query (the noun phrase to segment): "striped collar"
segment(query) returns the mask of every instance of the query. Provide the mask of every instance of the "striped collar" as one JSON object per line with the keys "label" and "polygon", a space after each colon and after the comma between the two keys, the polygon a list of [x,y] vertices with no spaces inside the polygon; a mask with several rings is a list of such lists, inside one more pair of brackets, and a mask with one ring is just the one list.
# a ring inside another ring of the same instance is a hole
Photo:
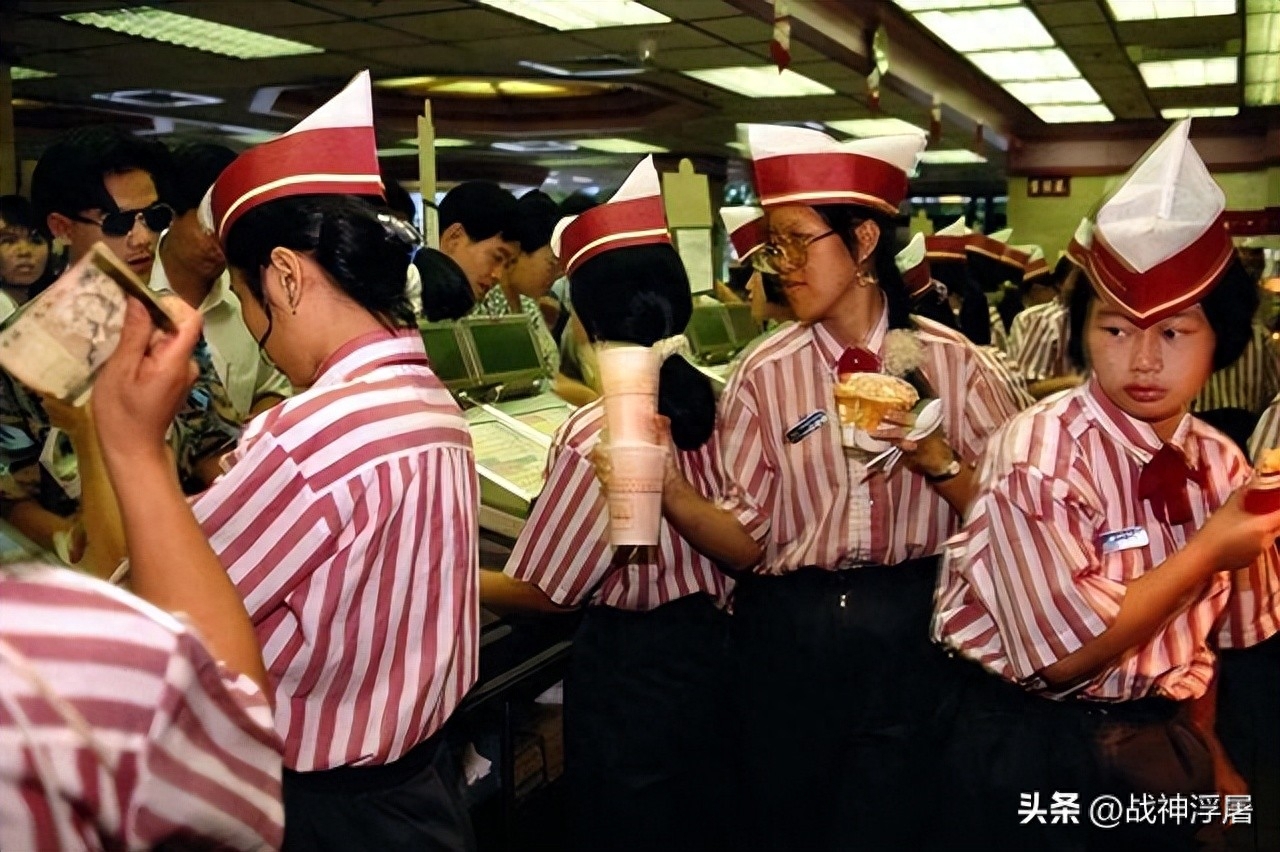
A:
{"label": "striped collar", "polygon": [[[1091,376],[1083,388],[1078,392],[1088,417],[1110,435],[1140,464],[1146,464],[1164,444],[1151,425],[1132,417],[1123,411],[1104,393],[1095,377]],[[1188,465],[1194,468],[1199,466],[1200,458],[1199,447],[1193,436],[1194,417],[1185,413],[1169,443],[1183,453]]]}
{"label": "striped collar", "polygon": [[424,367],[430,366],[421,337],[415,328],[395,331],[381,330],[366,333],[350,340],[330,355],[317,371],[317,378],[312,387],[319,388],[340,384],[365,374],[381,366],[394,363],[407,364],[419,364]]}

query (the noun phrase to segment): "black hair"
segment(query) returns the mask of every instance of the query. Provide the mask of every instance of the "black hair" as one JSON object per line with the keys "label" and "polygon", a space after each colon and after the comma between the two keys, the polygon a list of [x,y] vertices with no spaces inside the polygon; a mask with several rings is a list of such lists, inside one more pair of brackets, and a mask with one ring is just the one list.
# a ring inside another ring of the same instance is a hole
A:
{"label": "black hair", "polygon": [[751,265],[742,265],[734,267],[730,267],[726,286],[737,295],[745,301],[748,297],[748,283],[756,271]]}
{"label": "black hair", "polygon": [[387,209],[412,224],[417,219],[417,211],[410,193],[395,179],[388,177],[384,174],[382,178],[385,200],[378,202]]}
{"label": "black hair", "polygon": [[548,195],[538,190],[531,190],[518,200],[511,230],[506,233],[519,242],[521,251],[526,254],[531,254],[550,244],[553,228],[561,217],[558,206]]}
{"label": "black hair", "polygon": [[[1240,358],[1252,338],[1252,319],[1260,301],[1256,285],[1238,258],[1233,256],[1216,283],[1199,302],[1216,337],[1212,365],[1214,372],[1230,366]],[[1076,274],[1067,276],[1071,288],[1068,302],[1070,338],[1068,344],[1068,356],[1075,366],[1082,369],[1086,366],[1084,343],[1084,335],[1089,305],[1096,295],[1094,286],[1084,271],[1077,268]]]}
{"label": "black hair", "polygon": [[990,316],[985,292],[969,273],[967,261],[931,261],[931,269],[933,276],[947,287],[949,293],[958,297],[961,301],[960,308],[951,325],[956,328],[975,345],[984,346],[991,344]]}
{"label": "black hair", "polygon": [[441,233],[455,223],[460,224],[470,240],[477,242],[499,235],[506,239],[514,239],[510,235],[516,213],[517,200],[510,192],[489,181],[469,181],[457,185],[446,194],[439,204],[439,226]]}
{"label": "black hair", "polygon": [[[649,346],[661,339],[682,333],[691,319],[693,307],[689,282],[682,262],[671,244],[632,246],[605,251],[585,261],[569,275],[573,307],[592,341],[615,341]],[[709,380],[683,357],[675,354],[661,365],[657,410],[670,419],[673,442],[682,450],[698,449],[710,439],[715,425],[716,400]]]}
{"label": "black hair", "polygon": [[854,231],[865,221],[870,220],[880,228],[880,236],[873,253],[874,272],[888,307],[888,328],[910,328],[912,324],[910,319],[911,307],[908,291],[895,260],[898,249],[894,241],[896,225],[889,217],[864,207],[853,205],[819,205],[812,208],[836,233],[856,263],[857,249]]}
{"label": "black hair", "polygon": [[911,301],[911,310],[913,314],[926,318],[952,329],[958,329],[957,318],[945,294],[936,287],[931,285]]}
{"label": "black hair", "polygon": [[74,216],[95,208],[108,213],[119,211],[104,183],[105,176],[136,170],[144,171],[152,178],[160,201],[169,201],[172,164],[168,149],[161,142],[142,139],[119,127],[100,125],[73,130],[58,139],[43,152],[32,175],[31,198],[37,216],[43,221],[52,213]]}
{"label": "black hair", "polygon": [[599,200],[593,196],[581,191],[577,191],[565,198],[561,203],[559,208],[561,217],[578,215],[592,209],[600,204]]}
{"label": "black hair", "polygon": [[462,268],[450,257],[437,249],[427,247],[418,251],[412,262],[417,269],[421,280],[423,314],[428,321],[456,320],[471,312],[475,302],[474,293]]}
{"label": "black hair", "polygon": [[355,196],[329,195],[299,195],[268,202],[247,212],[233,224],[225,239],[225,253],[229,264],[241,272],[252,295],[265,305],[261,271],[270,264],[270,254],[278,246],[310,254],[342,292],[389,327],[412,325],[415,319],[405,290],[410,248],[394,231],[381,224],[373,207]]}
{"label": "black hair", "polygon": [[236,159],[236,153],[226,146],[202,142],[184,142],[175,146],[171,152],[173,169],[170,196],[166,199],[177,215],[182,215],[198,206],[208,190],[227,166]]}

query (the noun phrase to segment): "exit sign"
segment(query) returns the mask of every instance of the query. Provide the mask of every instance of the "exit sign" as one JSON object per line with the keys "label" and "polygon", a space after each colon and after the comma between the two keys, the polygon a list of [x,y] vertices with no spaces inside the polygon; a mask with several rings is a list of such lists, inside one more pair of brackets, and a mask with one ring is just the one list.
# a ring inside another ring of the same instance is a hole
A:
{"label": "exit sign", "polygon": [[1028,197],[1070,197],[1070,177],[1032,177],[1028,178],[1027,191]]}

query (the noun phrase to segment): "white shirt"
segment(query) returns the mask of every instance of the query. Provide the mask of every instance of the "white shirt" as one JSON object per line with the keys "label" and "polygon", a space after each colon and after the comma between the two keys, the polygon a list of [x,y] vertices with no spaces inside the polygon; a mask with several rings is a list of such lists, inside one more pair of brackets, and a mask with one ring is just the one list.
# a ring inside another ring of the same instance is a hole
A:
{"label": "white shirt", "polygon": [[[264,395],[290,396],[291,388],[287,379],[263,357],[258,345],[244,324],[241,304],[230,286],[229,274],[225,271],[216,281],[199,308],[204,320],[204,336],[208,344],[216,372],[225,387],[230,401],[242,420],[247,420],[255,399]],[[176,295],[165,271],[161,255],[158,249],[149,284],[155,292]]]}

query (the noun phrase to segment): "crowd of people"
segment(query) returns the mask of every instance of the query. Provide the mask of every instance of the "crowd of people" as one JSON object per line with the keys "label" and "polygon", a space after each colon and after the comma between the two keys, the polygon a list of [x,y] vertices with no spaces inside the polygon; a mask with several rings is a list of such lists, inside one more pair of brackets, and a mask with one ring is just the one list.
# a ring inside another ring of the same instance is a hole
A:
{"label": "crowd of people", "polygon": [[[162,296],[176,328],[165,332],[131,299],[120,341],[83,405],[45,398],[0,374],[0,512],[9,524],[74,569],[23,563],[0,568],[0,847],[7,849],[222,848],[474,850],[451,719],[478,675],[480,607],[554,617],[581,610],[564,689],[565,760],[572,846],[585,850],[1270,849],[1280,842],[1280,508],[1246,504],[1260,481],[1251,464],[1280,443],[1278,356],[1260,313],[1258,258],[1237,251],[1223,222],[1224,197],[1190,142],[1188,121],[1174,125],[1080,224],[1061,260],[960,221],[902,242],[900,212],[923,135],[838,142],[812,129],[752,124],[746,132],[759,208],[722,211],[738,267],[717,295],[749,303],[764,333],[739,356],[719,397],[682,336],[696,301],[667,227],[657,170],[646,158],[602,206],[469,181],[440,201],[438,249],[421,247],[408,194],[379,174],[367,73],[292,130],[239,155],[211,143],[166,147],[105,126],[72,132],[44,151],[25,199],[0,198],[0,310],[9,315],[101,242]],[[465,417],[431,367],[417,324],[477,315],[525,315],[552,389],[576,408],[553,438],[543,488],[505,565],[480,565],[476,463]],[[666,448],[658,544],[639,548],[609,545],[609,441],[593,346],[650,346],[661,360],[654,431]],[[842,422],[836,390],[859,373],[903,383],[922,401],[855,428]],[[1220,804],[1216,819],[1090,820],[1090,802],[1106,800]]]}

